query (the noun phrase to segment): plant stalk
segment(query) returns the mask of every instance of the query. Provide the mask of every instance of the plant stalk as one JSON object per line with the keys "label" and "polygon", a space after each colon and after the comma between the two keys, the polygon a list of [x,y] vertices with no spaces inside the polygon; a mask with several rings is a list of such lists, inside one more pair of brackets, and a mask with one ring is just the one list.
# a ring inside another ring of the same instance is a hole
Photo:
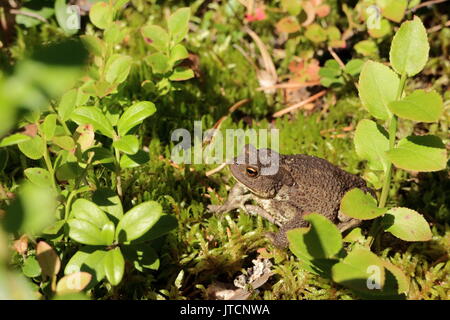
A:
{"label": "plant stalk", "polygon": [[[388,160],[384,179],[383,183],[382,192],[379,201],[378,208],[384,208],[387,202],[390,189],[392,174],[392,161]],[[389,149],[393,149],[395,147],[398,122],[398,119],[396,115],[393,115],[391,119],[388,127],[389,139]],[[369,231],[368,242],[368,247],[370,248],[374,241],[376,236],[379,232],[381,228],[381,224],[380,219],[376,219],[373,223]],[[401,75],[399,86],[396,97],[396,100],[400,100],[403,94],[404,89],[406,82],[407,77],[405,73]]]}

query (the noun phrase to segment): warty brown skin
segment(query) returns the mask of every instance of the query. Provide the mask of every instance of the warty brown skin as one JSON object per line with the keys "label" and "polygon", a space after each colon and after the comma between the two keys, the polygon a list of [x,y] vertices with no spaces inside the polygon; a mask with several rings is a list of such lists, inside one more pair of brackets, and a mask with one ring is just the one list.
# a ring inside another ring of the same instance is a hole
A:
{"label": "warty brown skin", "polygon": [[[286,232],[291,229],[309,226],[303,218],[304,214],[315,213],[322,214],[338,226],[341,231],[358,225],[361,221],[347,217],[339,213],[340,203],[346,192],[354,188],[358,188],[375,196],[374,192],[366,186],[366,182],[361,178],[345,171],[325,160],[317,157],[299,154],[295,155],[283,155],[269,149],[256,149],[250,145],[246,145],[241,155],[234,159],[233,163],[229,165],[232,174],[238,182],[230,192],[228,200],[221,206],[209,206],[210,211],[217,212],[227,212],[240,207],[250,214],[258,214],[281,227],[277,234],[267,234],[277,247],[288,247]],[[275,155],[279,158],[278,169],[270,174],[262,174],[264,168],[268,167],[268,157]],[[256,205],[246,204],[252,200]],[[257,161],[249,161],[249,159],[257,159]]]}

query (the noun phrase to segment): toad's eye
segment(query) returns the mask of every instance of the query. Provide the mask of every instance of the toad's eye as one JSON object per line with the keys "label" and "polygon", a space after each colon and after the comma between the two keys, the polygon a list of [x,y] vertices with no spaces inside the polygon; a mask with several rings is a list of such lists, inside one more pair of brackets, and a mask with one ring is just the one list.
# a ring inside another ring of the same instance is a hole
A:
{"label": "toad's eye", "polygon": [[246,170],[247,175],[250,177],[252,177],[252,178],[257,176],[258,174],[258,173],[257,169],[256,169],[252,167],[247,167]]}

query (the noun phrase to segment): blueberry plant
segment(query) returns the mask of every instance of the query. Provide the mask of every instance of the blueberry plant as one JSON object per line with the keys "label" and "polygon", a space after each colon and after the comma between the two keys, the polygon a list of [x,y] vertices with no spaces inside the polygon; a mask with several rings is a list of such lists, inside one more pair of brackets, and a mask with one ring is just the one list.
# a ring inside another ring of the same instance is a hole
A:
{"label": "blueberry plant", "polygon": [[[18,63],[12,75],[0,78],[0,112],[2,120],[0,126],[0,167],[2,171],[8,164],[10,155],[19,152],[25,180],[21,183],[15,183],[11,191],[18,195],[14,198],[2,189],[2,200],[5,200],[3,227],[5,231],[18,237],[16,252],[23,253],[15,258],[25,275],[33,280],[43,294],[50,297],[91,288],[105,278],[113,286],[119,285],[125,273],[125,262],[129,261],[137,270],[157,270],[159,266],[158,255],[151,245],[152,240],[159,238],[177,226],[176,219],[162,212],[162,206],[154,201],[148,201],[132,206],[126,213],[123,208],[124,195],[122,172],[142,165],[149,161],[149,152],[142,149],[142,138],[138,133],[144,120],[156,112],[155,104],[150,101],[134,101],[122,98],[125,83],[133,68],[134,61],[128,54],[118,53],[129,29],[115,19],[127,0],[96,2],[89,11],[89,18],[94,28],[77,39],[45,46],[29,58]],[[155,25],[148,25],[141,30],[145,38],[141,40],[150,44],[156,50],[147,59],[154,72],[153,77],[144,82],[155,83],[159,94],[163,94],[172,81],[181,81],[193,76],[192,69],[177,66],[187,55],[187,50],[181,43],[187,34],[190,15],[190,8],[180,8],[168,18],[168,32]],[[66,5],[65,1],[56,1],[57,18],[63,22],[62,9]],[[6,280],[2,261],[0,261],[0,285],[8,287]],[[36,297],[25,290],[23,294],[29,297]],[[99,170],[104,174],[102,179],[96,174]],[[27,284],[18,276],[18,282]],[[60,270],[64,270],[64,276],[60,277]]]}
{"label": "blueberry plant", "polygon": [[[338,229],[327,219],[317,214],[311,214],[305,218],[312,224],[310,229],[298,229],[289,231],[290,249],[300,260],[302,267],[314,273],[329,277],[334,281],[353,290],[362,297],[380,297],[387,298],[400,297],[407,293],[409,288],[409,278],[398,268],[375,254],[371,249],[382,232],[388,232],[404,241],[429,241],[432,237],[430,227],[421,214],[409,208],[401,207],[392,207],[388,205],[393,167],[398,169],[419,172],[439,171],[445,169],[447,162],[447,153],[443,143],[439,137],[432,135],[409,135],[399,138],[398,121],[437,122],[443,112],[443,101],[439,94],[432,90],[418,89],[408,93],[405,89],[407,80],[420,72],[424,67],[428,59],[429,47],[426,30],[418,16],[412,20],[402,23],[392,41],[390,51],[390,67],[382,63],[369,60],[363,65],[358,84],[359,96],[364,107],[375,120],[363,119],[358,123],[354,137],[354,144],[358,156],[367,162],[372,174],[371,182],[382,187],[380,196],[378,200],[358,189],[351,189],[342,199],[340,211],[347,216],[363,220],[373,220],[369,233],[365,236],[360,228],[354,229],[343,239]],[[344,243],[351,243],[345,250]]]}

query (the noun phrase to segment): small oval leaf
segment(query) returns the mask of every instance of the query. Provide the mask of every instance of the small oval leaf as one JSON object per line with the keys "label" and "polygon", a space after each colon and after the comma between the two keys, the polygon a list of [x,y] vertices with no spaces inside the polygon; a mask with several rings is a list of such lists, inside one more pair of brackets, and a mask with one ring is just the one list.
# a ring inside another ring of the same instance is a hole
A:
{"label": "small oval leaf", "polygon": [[389,103],[389,107],[392,112],[398,116],[405,119],[421,122],[434,122],[438,121],[443,111],[443,101],[441,96],[436,91],[427,92],[423,90],[416,90],[401,100]]}
{"label": "small oval leaf", "polygon": [[162,208],[160,204],[154,201],[147,201],[136,206],[127,212],[122,218],[119,223],[117,227],[116,239],[122,243],[131,241],[136,239],[140,237],[146,233],[159,219],[162,213]]}
{"label": "small oval leaf", "polygon": [[117,125],[119,135],[124,136],[133,128],[142,122],[146,118],[152,115],[156,110],[155,106],[152,102],[146,101],[141,101],[135,103],[127,109],[125,111],[120,118]]}
{"label": "small oval leaf", "polygon": [[397,92],[400,82],[398,76],[388,67],[380,63],[368,60],[363,67],[359,79],[359,95],[364,106],[370,113],[374,117],[381,120],[385,120],[391,117],[391,113],[388,107],[388,104],[396,99]]}
{"label": "small oval leaf", "polygon": [[340,210],[342,213],[353,218],[364,220],[374,219],[384,214],[389,208],[377,208],[377,202],[370,194],[366,193],[360,189],[354,188],[345,194],[341,201]]}
{"label": "small oval leaf", "polygon": [[125,265],[124,259],[119,247],[116,247],[106,253],[106,256],[104,262],[104,266],[105,274],[109,282],[114,286],[118,285],[121,281],[123,277]]}
{"label": "small oval leaf", "polygon": [[396,167],[406,170],[425,172],[439,171],[445,169],[447,164],[447,154],[445,146],[439,137],[431,135],[427,135],[423,136],[409,136],[400,140],[396,148],[392,149],[387,152],[389,159],[393,162]]}
{"label": "small oval leaf", "polygon": [[385,215],[382,220],[385,230],[391,233],[395,236],[405,241],[428,241],[432,239],[432,234],[429,225],[422,215],[415,211],[404,207],[396,207],[389,210]]}
{"label": "small oval leaf", "polygon": [[428,59],[429,47],[427,32],[421,20],[416,15],[413,20],[404,22],[394,36],[391,44],[390,55],[390,61],[395,71],[399,74],[405,74],[411,77],[420,72],[424,67]]}

